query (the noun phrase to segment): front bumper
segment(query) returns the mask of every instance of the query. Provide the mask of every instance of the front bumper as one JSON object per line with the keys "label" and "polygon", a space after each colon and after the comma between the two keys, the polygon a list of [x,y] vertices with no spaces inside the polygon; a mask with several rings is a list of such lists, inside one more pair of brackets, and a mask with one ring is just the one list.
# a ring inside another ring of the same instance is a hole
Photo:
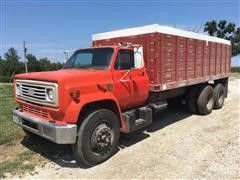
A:
{"label": "front bumper", "polygon": [[19,112],[18,108],[12,110],[13,118],[13,122],[19,125],[25,129],[44,138],[45,138],[58,144],[74,144],[76,140],[77,130],[77,126],[73,124],[59,125],[53,124],[55,123],[47,122],[45,121],[40,118],[34,117],[30,115],[20,111]]}

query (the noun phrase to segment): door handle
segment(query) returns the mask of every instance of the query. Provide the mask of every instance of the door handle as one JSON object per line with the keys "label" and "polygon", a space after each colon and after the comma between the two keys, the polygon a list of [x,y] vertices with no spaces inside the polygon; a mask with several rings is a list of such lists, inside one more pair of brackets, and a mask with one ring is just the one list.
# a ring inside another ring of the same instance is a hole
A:
{"label": "door handle", "polygon": [[124,79],[120,79],[120,82],[123,83],[129,82],[131,80],[127,79],[126,80]]}
{"label": "door handle", "polygon": [[144,71],[142,71],[137,74],[140,76],[144,76]]}

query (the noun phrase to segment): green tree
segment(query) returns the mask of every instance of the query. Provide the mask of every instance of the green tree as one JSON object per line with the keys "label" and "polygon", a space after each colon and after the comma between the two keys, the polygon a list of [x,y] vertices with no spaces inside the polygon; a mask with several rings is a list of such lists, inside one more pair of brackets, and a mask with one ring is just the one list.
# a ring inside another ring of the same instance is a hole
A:
{"label": "green tree", "polygon": [[41,69],[38,61],[36,57],[32,54],[27,54],[26,58],[27,58],[28,71],[31,72],[37,72],[41,71]]}
{"label": "green tree", "polygon": [[52,64],[50,60],[46,57],[45,58],[41,58],[39,61],[39,64],[41,68],[41,71],[51,71],[52,69]]}
{"label": "green tree", "polygon": [[1,55],[0,58],[0,82],[3,81],[5,81],[6,71],[5,73],[5,69],[4,66],[5,68],[5,63],[4,59],[2,59]]}
{"label": "green tree", "polygon": [[232,39],[231,37],[231,42],[233,47],[232,50],[232,55],[235,56],[240,55],[240,27],[238,27],[235,34],[234,34]]}
{"label": "green tree", "polygon": [[228,40],[230,40],[232,45],[232,56],[235,56],[240,54],[240,27],[236,27],[236,26],[234,23],[228,22],[225,20],[221,20],[218,22],[214,20],[210,21],[205,23],[204,32],[208,32],[209,35],[221,38]]}
{"label": "green tree", "polygon": [[58,70],[62,68],[63,64],[59,62],[55,62],[57,63],[52,63],[52,70]]}
{"label": "green tree", "polygon": [[19,67],[19,60],[20,58],[17,53],[17,50],[13,49],[15,48],[10,48],[7,53],[4,54],[5,58],[4,71],[5,71],[4,73],[7,77],[8,75],[9,80],[11,79],[12,75],[16,73],[16,67]]}
{"label": "green tree", "polygon": [[2,59],[1,55],[0,58],[0,76],[3,76],[4,70],[4,63],[5,63],[4,59]]}
{"label": "green tree", "polygon": [[206,32],[207,31],[210,36],[216,36],[217,28],[217,22],[214,20],[210,21],[205,23],[204,32]]}

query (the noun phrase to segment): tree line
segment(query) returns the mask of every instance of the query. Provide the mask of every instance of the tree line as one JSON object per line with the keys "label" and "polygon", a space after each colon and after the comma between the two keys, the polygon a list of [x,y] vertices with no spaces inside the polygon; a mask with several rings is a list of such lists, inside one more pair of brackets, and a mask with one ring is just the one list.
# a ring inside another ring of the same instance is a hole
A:
{"label": "tree line", "polygon": [[[13,77],[13,75],[23,73],[25,73],[25,66],[23,61],[22,63],[16,49],[12,48],[11,48],[4,54],[4,58],[3,59],[0,55],[0,82],[11,82]],[[32,54],[27,54],[26,56],[27,60],[28,72],[50,71],[57,70],[62,68],[63,64],[59,62],[51,62],[47,57],[38,59]]]}

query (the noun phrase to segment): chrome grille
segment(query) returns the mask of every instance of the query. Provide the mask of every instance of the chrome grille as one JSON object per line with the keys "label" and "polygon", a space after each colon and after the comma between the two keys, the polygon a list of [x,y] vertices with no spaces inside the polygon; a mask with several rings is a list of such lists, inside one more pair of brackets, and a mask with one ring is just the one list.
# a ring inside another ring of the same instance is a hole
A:
{"label": "chrome grille", "polygon": [[[38,104],[53,106],[57,107],[58,105],[58,86],[56,83],[40,81],[30,80],[17,79],[16,82],[15,87],[16,91],[16,96],[17,98]],[[50,101],[47,101],[47,91],[49,91],[49,89],[54,91],[54,100]]]}
{"label": "chrome grille", "polygon": [[20,86],[21,92],[19,93],[21,93],[23,97],[32,98],[30,99],[45,101],[46,97],[46,89],[45,87],[41,87],[34,85],[30,85],[23,83]]}

